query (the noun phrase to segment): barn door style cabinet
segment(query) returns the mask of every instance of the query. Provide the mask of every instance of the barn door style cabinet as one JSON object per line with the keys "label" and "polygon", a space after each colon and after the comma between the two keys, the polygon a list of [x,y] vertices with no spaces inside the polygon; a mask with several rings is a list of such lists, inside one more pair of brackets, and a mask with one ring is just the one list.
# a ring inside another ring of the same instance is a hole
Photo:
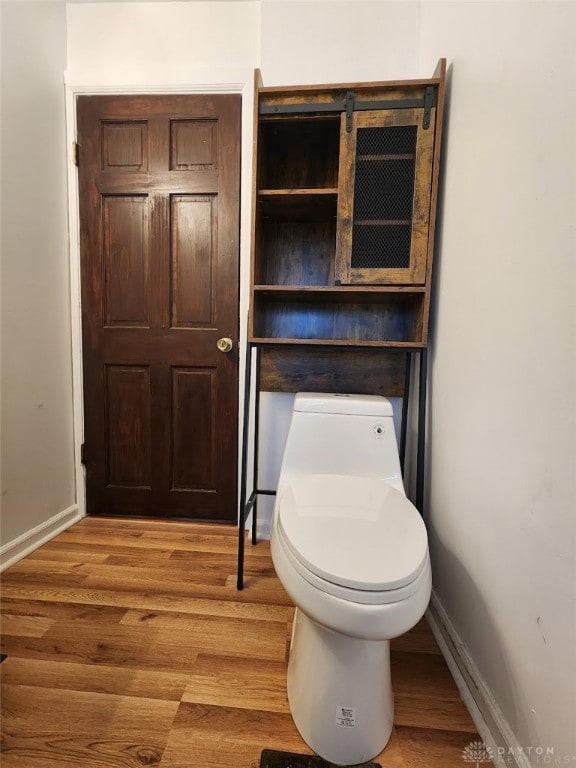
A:
{"label": "barn door style cabinet", "polygon": [[[400,454],[405,448],[408,391],[413,357],[419,357],[420,382],[416,505],[422,506],[427,345],[445,83],[446,61],[441,59],[431,79],[384,82],[288,87],[263,87],[257,71],[255,87],[254,164],[251,295],[249,316],[247,374],[252,371],[252,351],[256,349],[256,441],[259,391],[344,391],[404,397]],[[241,507],[245,514],[256,505],[257,487],[246,503],[244,461]],[[257,449],[253,474],[257,477]]]}
{"label": "barn door style cabinet", "polygon": [[427,338],[438,177],[445,61],[440,62],[433,79],[397,82],[288,88],[257,88],[257,108],[252,293],[249,340],[258,344],[327,345],[358,347],[425,347]]}

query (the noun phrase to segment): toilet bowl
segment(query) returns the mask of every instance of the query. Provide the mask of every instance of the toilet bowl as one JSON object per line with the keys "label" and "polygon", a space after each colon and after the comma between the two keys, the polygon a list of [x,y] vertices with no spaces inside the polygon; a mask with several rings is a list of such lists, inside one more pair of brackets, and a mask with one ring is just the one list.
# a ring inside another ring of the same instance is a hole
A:
{"label": "toilet bowl", "polygon": [[296,606],[288,671],[288,698],[293,719],[304,740],[323,758],[341,766],[369,761],[383,749],[390,736],[393,720],[393,697],[390,679],[389,640],[411,629],[424,615],[431,593],[431,575],[426,530],[419,513],[404,495],[390,403],[382,397],[299,394],[296,398],[281,471],[271,531],[271,552],[277,575]]}

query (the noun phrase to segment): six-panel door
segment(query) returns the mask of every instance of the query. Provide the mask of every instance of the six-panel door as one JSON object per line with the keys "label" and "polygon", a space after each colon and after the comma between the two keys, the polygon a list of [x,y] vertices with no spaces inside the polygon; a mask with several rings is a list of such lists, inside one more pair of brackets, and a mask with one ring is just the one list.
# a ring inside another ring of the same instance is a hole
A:
{"label": "six-panel door", "polygon": [[[94,514],[137,515],[235,521],[237,478],[239,170],[240,166],[240,96],[170,96],[79,97],[78,110],[85,435],[88,513]],[[229,336],[235,344],[227,354],[218,350],[217,340]]]}

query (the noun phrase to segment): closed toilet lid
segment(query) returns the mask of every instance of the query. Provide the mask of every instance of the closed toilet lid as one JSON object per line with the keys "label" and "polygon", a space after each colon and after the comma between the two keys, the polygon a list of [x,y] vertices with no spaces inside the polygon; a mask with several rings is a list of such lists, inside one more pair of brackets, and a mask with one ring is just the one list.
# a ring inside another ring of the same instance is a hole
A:
{"label": "closed toilet lid", "polygon": [[332,583],[359,590],[378,591],[398,589],[411,583],[420,573],[426,562],[428,548],[426,528],[418,511],[406,497],[383,480],[348,476],[310,474],[294,478],[279,499],[278,520],[285,542],[299,562],[316,575]]}

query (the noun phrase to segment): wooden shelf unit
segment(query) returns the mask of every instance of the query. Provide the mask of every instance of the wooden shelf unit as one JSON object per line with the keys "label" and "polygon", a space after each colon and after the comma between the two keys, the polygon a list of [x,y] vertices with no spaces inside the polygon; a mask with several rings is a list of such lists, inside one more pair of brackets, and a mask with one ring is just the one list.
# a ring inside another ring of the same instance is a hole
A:
{"label": "wooden shelf unit", "polygon": [[[274,495],[275,491],[258,488],[259,399],[261,390],[290,392],[313,391],[376,394],[403,398],[399,448],[402,469],[405,455],[411,379],[418,379],[417,422],[411,430],[417,437],[415,505],[423,511],[428,331],[446,70],[446,61],[441,59],[431,79],[291,87],[263,87],[258,70],[255,75],[251,285],[246,370],[238,551],[238,590],[243,588],[244,531],[246,518],[252,510],[252,544],[256,543],[258,495]],[[246,479],[253,368],[255,380],[253,490],[247,494]]]}
{"label": "wooden shelf unit", "polygon": [[430,80],[311,86],[287,88],[256,87],[251,303],[248,339],[251,343],[373,347],[387,348],[424,348],[427,343],[445,70],[443,59]]}

